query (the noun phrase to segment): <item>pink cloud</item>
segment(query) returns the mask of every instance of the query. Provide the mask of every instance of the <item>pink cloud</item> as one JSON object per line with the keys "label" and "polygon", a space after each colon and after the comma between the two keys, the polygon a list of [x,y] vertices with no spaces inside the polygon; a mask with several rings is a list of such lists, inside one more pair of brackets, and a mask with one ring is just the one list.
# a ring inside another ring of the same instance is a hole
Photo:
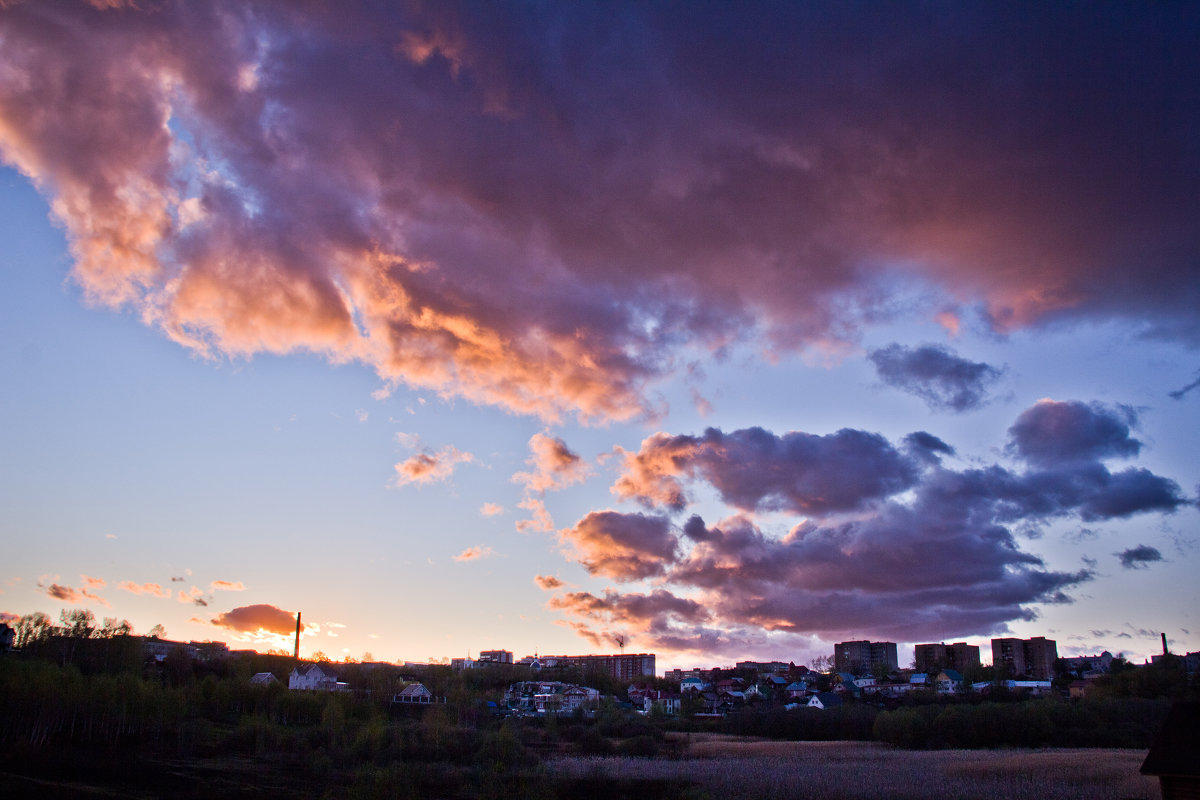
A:
{"label": "pink cloud", "polygon": [[223,580],[215,580],[210,583],[210,591],[245,591],[245,586],[241,581],[234,582]]}
{"label": "pink cloud", "polygon": [[525,486],[528,491],[540,493],[564,488],[584,481],[591,473],[589,465],[577,454],[570,449],[562,439],[541,433],[535,433],[528,442],[532,454],[527,461],[533,471],[514,474],[512,480]]}
{"label": "pink cloud", "polygon": [[454,557],[454,560],[460,562],[477,560],[495,557],[495,551],[490,547],[481,545],[468,548]]}
{"label": "pink cloud", "polygon": [[504,513],[504,509],[501,505],[491,502],[487,502],[482,505],[480,509],[480,515],[487,517],[496,516]]}
{"label": "pink cloud", "polygon": [[396,474],[395,485],[400,486],[414,483],[424,485],[448,479],[459,464],[475,462],[474,455],[460,451],[452,446],[447,446],[435,453],[418,453],[395,465]]}
{"label": "pink cloud", "polygon": [[518,503],[518,507],[531,512],[531,518],[526,520],[520,520],[516,522],[516,529],[521,532],[538,531],[552,531],[554,527],[553,519],[544,502],[541,498],[527,496]]}

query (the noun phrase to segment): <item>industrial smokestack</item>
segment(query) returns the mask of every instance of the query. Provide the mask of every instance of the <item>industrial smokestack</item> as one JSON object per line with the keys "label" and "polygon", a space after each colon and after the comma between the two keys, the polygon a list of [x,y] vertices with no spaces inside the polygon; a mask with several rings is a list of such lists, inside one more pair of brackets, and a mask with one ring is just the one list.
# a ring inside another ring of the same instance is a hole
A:
{"label": "industrial smokestack", "polygon": [[295,639],[294,659],[299,660],[299,652],[301,629],[301,612],[297,612]]}
{"label": "industrial smokestack", "polygon": [[1161,635],[1163,651],[1163,655],[1167,655],[1169,654],[1166,635],[1164,631]]}

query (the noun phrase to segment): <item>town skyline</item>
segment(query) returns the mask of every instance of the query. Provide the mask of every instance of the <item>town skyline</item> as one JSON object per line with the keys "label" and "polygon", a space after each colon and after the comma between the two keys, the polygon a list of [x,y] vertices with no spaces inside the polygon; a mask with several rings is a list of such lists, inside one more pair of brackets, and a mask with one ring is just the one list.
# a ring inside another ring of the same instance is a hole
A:
{"label": "town skyline", "polygon": [[812,661],[841,641],[950,642],[1047,636],[1065,656],[1111,651],[1139,664],[1162,650],[1200,651],[1200,458],[1200,152],[1188,132],[1200,129],[1200,57],[1187,34],[1197,24],[1194,7],[895,6],[866,13],[831,3],[676,9],[627,4],[535,11],[516,4],[304,7],[166,1],[154,9],[12,2],[0,9],[0,412],[1,620],[79,607],[175,638],[288,651],[297,611],[304,615],[303,655],[425,662],[500,647],[520,653],[656,653],[660,669],[694,666],[697,658]]}

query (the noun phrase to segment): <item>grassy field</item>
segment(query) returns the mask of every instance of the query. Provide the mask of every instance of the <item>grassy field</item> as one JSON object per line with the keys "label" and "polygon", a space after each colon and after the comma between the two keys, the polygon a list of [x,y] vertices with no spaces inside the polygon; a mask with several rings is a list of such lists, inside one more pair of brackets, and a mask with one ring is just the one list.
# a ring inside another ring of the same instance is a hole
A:
{"label": "grassy field", "polygon": [[551,773],[563,776],[669,780],[693,783],[687,797],[717,800],[772,800],[788,798],[819,800],[870,798],[874,800],[916,800],[920,798],[998,800],[1151,800],[1160,796],[1157,780],[1138,774],[1145,751],[1104,749],[908,751],[871,743],[762,741],[727,736],[691,735],[680,760],[650,760],[630,758],[559,758],[547,765]]}

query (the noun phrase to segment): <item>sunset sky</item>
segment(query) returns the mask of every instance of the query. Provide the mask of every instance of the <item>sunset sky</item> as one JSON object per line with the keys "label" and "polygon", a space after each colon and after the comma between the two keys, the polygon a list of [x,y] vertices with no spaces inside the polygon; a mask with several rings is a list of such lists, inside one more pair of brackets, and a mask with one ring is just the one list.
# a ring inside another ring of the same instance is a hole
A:
{"label": "sunset sky", "polygon": [[897,641],[906,666],[914,642],[987,641],[997,635],[1054,637],[1061,655],[1119,652],[1138,662],[1159,651],[1162,631],[1177,653],[1200,648],[1200,4],[606,3],[30,2],[0,1],[0,553],[0,609],[4,618],[80,607],[182,640],[224,640],[233,648],[286,648],[297,610],[306,623],[302,654],[425,662],[499,648],[532,653],[655,652],[660,670],[764,658],[807,663],[847,638]]}

